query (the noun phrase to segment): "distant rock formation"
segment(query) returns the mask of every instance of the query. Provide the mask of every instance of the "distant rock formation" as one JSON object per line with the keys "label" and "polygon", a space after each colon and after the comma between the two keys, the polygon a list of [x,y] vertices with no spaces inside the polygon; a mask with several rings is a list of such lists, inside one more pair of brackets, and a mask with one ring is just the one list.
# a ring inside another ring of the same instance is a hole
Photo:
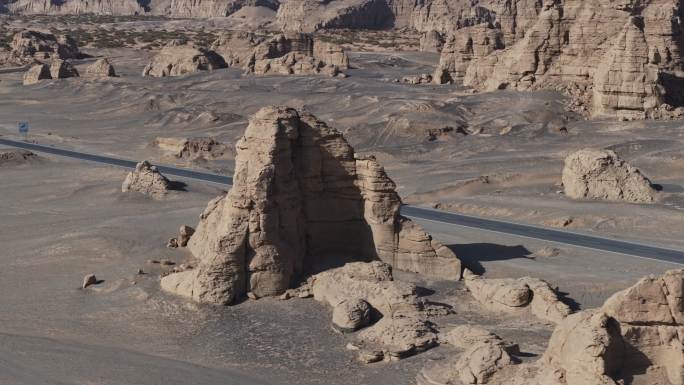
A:
{"label": "distant rock formation", "polygon": [[[681,47],[684,43],[684,31],[680,15],[684,12],[684,4],[674,0],[656,0],[648,2],[616,2],[605,0],[571,0],[563,2],[545,1],[543,7],[527,8],[526,25],[522,34],[520,27],[514,32],[506,29],[504,24],[480,17],[479,23],[463,25],[451,31],[434,78],[439,83],[458,81],[481,90],[513,89],[530,90],[547,88],[565,91],[580,101],[587,113],[623,118],[666,118],[668,108],[661,108],[665,104],[677,105],[682,102],[675,96],[682,92],[678,88],[681,81],[662,81],[666,77],[676,78],[683,68]],[[494,14],[498,22],[502,14]],[[519,14],[524,8],[517,8]]]}
{"label": "distant rock formation", "polygon": [[444,38],[439,32],[432,30],[422,34],[419,41],[420,51],[427,52],[433,52],[440,53],[443,47],[444,43]]}
{"label": "distant rock formation", "polygon": [[114,68],[107,58],[100,58],[86,68],[85,76],[90,78],[99,79],[111,77],[116,77],[116,73]]}
{"label": "distant rock formation", "polygon": [[54,59],[50,65],[50,74],[53,79],[60,79],[74,77],[79,77],[79,73],[69,60]]}
{"label": "distant rock formation", "polygon": [[150,62],[144,69],[142,75],[156,77],[179,76],[194,73],[201,71],[209,71],[227,67],[227,65],[221,56],[214,51],[196,47],[189,45],[182,45],[176,41],[172,41],[164,47],[154,56]]}
{"label": "distant rock formation", "polygon": [[562,177],[565,195],[574,199],[595,199],[600,200],[623,201],[637,203],[650,203],[656,200],[657,194],[650,181],[639,170],[625,162],[614,152],[610,150],[594,149],[583,149],[566,157]]}
{"label": "distant rock formation", "polygon": [[36,62],[48,62],[58,59],[64,60],[69,59],[77,59],[83,57],[76,43],[70,36],[66,35],[56,36],[52,34],[30,30],[26,30],[16,33],[13,37],[10,43],[8,52],[0,52],[0,65],[24,65]]}
{"label": "distant rock formation", "polygon": [[569,306],[559,300],[557,293],[544,280],[528,277],[516,279],[488,279],[472,274],[466,269],[464,276],[465,285],[471,293],[484,307],[494,311],[513,312],[521,312],[528,311],[537,317],[545,321],[556,323],[560,322],[571,313]]}
{"label": "distant rock formation", "polygon": [[12,0],[7,2],[6,6],[9,12],[21,14],[47,14],[52,15],[71,14],[122,15],[156,15],[169,17],[192,18],[226,17],[246,6],[262,6],[276,10],[278,6],[278,0],[202,0],[198,1],[176,0],[154,0],[143,2],[132,0],[102,0],[94,1],[78,0],[52,1],[30,0]]}
{"label": "distant rock formation", "polygon": [[151,165],[148,161],[142,161],[136,165],[135,169],[128,173],[122,185],[122,192],[137,192],[151,197],[156,199],[161,198],[166,195],[170,187],[170,181],[159,172],[156,167]]}
{"label": "distant rock formation", "polygon": [[0,166],[24,164],[33,162],[39,159],[36,154],[27,150],[0,150]]}
{"label": "distant rock formation", "polygon": [[[643,278],[633,286],[615,294],[607,300],[601,308],[586,310],[570,315],[557,325],[543,356],[536,362],[519,364],[520,360],[511,360],[500,350],[482,349],[486,354],[477,354],[469,349],[455,359],[467,365],[441,365],[423,370],[417,379],[420,385],[450,384],[531,385],[614,385],[628,383],[674,385],[681,385],[684,381],[684,269],[669,271],[659,276],[650,276]],[[497,340],[492,337],[484,337],[485,343]],[[459,335],[444,339],[458,341]],[[461,382],[449,382],[456,378]],[[471,347],[483,343],[472,343]],[[466,338],[469,345],[472,338]]]}
{"label": "distant rock formation", "polygon": [[211,201],[203,214],[188,247],[200,261],[196,269],[164,277],[161,284],[164,289],[202,302],[228,304],[250,292],[257,297],[279,295],[296,283],[303,274],[347,260],[382,260],[397,269],[415,272],[446,279],[460,279],[460,261],[448,248],[435,241],[416,224],[398,213],[401,203],[394,184],[374,158],[357,156],[341,134],[311,114],[284,107],[266,107],[257,112],[251,119],[244,136],[238,143],[233,187],[228,194]]}
{"label": "distant rock formation", "polygon": [[50,72],[50,67],[46,64],[36,64],[29,69],[23,76],[23,85],[31,85],[36,84],[42,80],[52,79]]}
{"label": "distant rock formation", "polygon": [[349,61],[347,56],[340,46],[314,39],[312,35],[301,33],[283,33],[269,38],[261,37],[249,32],[234,32],[224,34],[215,41],[211,48],[223,57],[228,65],[243,68],[247,73],[262,74],[326,74],[334,77],[342,70],[349,68]]}
{"label": "distant rock formation", "polygon": [[177,158],[186,159],[198,159],[196,158],[212,159],[219,158],[229,151],[228,147],[224,144],[217,141],[212,138],[206,137],[180,138],[172,137],[158,137],[151,144]]}

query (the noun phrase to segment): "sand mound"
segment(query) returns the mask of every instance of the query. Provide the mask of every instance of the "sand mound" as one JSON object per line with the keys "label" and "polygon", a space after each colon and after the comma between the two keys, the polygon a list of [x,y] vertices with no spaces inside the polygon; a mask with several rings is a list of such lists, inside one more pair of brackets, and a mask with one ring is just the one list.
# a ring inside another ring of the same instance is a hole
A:
{"label": "sand mound", "polygon": [[394,184],[372,157],[356,157],[353,150],[340,133],[310,114],[285,107],[266,107],[257,112],[252,118],[243,137],[238,143],[233,187],[227,196],[218,198],[209,203],[189,244],[189,248],[200,261],[198,268],[192,271],[168,276],[162,280],[162,288],[202,302],[228,304],[250,291],[259,297],[282,294],[304,273],[315,270],[317,266],[331,266],[342,260],[363,260],[380,259],[396,268],[442,278],[455,279],[460,278],[460,262],[450,250],[435,241],[417,225],[398,214],[401,203]]}
{"label": "sand mound", "polygon": [[620,158],[616,153],[610,150],[592,149],[584,149],[569,155],[565,160],[565,166],[563,170],[562,178],[565,194],[569,197],[575,199],[592,199],[633,202],[638,203],[649,203],[656,200],[657,192],[652,186],[648,178],[642,175],[639,170],[633,167]]}

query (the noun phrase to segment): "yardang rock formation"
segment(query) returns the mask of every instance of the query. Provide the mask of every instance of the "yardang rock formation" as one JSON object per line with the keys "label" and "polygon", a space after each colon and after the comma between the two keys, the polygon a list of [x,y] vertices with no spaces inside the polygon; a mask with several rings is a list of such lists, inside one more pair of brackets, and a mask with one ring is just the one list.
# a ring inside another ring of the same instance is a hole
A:
{"label": "yardang rock formation", "polygon": [[365,261],[377,259],[388,263],[395,268],[447,279],[459,279],[461,271],[460,262],[449,249],[435,241],[417,225],[398,213],[401,203],[394,184],[374,158],[357,156],[341,134],[311,114],[284,107],[265,107],[255,114],[238,144],[233,186],[229,193],[210,202],[188,246],[199,262],[197,268],[162,278],[162,288],[204,303],[229,304],[249,292],[258,297],[278,295],[296,283],[303,273],[315,272],[317,267],[335,266],[344,261]]}
{"label": "yardang rock formation", "polygon": [[637,169],[627,163],[611,150],[591,149],[584,149],[571,154],[566,158],[562,176],[563,185],[566,196],[575,199],[589,199],[619,201],[625,201],[635,203],[651,203],[657,199],[657,192],[649,180]]}

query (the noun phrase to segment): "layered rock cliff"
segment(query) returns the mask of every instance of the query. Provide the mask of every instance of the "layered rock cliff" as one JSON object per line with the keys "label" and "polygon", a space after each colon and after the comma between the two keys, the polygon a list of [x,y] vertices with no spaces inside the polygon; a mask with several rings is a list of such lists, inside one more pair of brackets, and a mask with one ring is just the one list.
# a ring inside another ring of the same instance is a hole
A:
{"label": "layered rock cliff", "polygon": [[246,6],[261,6],[275,9],[279,8],[277,0],[147,0],[98,0],[94,1],[78,0],[66,0],[62,1],[50,0],[17,0],[7,2],[6,8],[8,12],[24,14],[87,14],[110,15],[155,15],[173,17],[193,17],[200,18],[228,16]]}
{"label": "layered rock cliff", "polygon": [[[608,1],[567,0],[563,1],[546,1],[534,22],[528,25],[521,38],[517,30],[514,36],[501,25],[486,21],[476,27],[457,28],[447,40],[435,78],[438,82],[459,81],[480,90],[492,90],[508,88],[527,90],[543,88],[574,89],[585,98],[594,115],[605,115],[624,118],[643,118],[652,116],[654,111],[679,91],[670,87],[680,82],[663,82],[662,77],[675,76],[682,70],[681,48],[684,43],[681,15],[684,11],[684,6],[678,0],[655,0],[647,2],[626,1],[620,2]],[[493,37],[497,43],[492,45]]]}
{"label": "layered rock cliff", "polygon": [[346,260],[364,261],[378,259],[396,268],[442,278],[455,279],[460,278],[460,262],[451,251],[434,240],[417,225],[399,214],[401,202],[394,185],[382,168],[373,158],[358,157],[340,133],[310,114],[283,107],[266,107],[255,114],[237,148],[234,185],[228,194],[209,203],[188,246],[200,263],[195,269],[167,276],[161,280],[164,289],[202,302],[228,304],[249,292],[258,297],[280,294],[299,281],[303,273],[315,271],[317,266],[335,266]]}

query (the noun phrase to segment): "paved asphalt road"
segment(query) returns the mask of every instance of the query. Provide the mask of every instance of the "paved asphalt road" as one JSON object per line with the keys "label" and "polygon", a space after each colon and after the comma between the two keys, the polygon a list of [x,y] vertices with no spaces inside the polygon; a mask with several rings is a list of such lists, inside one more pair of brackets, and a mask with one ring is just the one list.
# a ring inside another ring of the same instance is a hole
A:
{"label": "paved asphalt road", "polygon": [[[401,213],[407,217],[479,229],[575,246],[674,263],[684,265],[684,251],[657,247],[643,244],[606,238],[540,227],[464,215],[413,206],[404,205]],[[132,161],[67,150],[26,142],[0,139],[0,145],[15,147],[36,151],[128,168],[135,168],[136,162]],[[185,178],[226,185],[232,184],[232,178],[227,176],[159,165],[158,169],[163,173]]]}

